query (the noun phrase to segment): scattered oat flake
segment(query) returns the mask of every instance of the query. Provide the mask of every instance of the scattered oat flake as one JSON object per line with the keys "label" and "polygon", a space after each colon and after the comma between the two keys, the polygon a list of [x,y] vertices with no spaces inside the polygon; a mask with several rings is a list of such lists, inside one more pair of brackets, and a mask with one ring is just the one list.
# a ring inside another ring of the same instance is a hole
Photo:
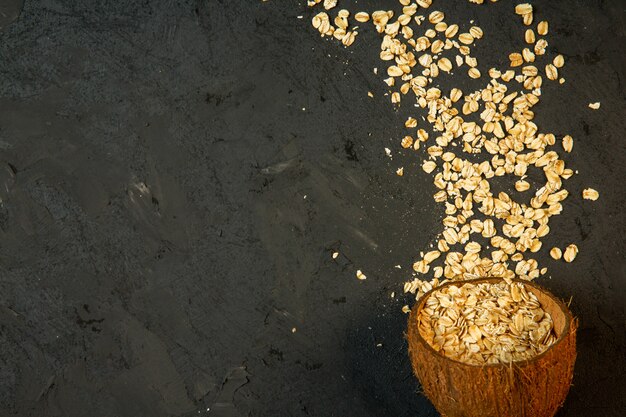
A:
{"label": "scattered oat flake", "polygon": [[575,244],[572,244],[568,245],[563,254],[563,259],[568,263],[573,261],[576,257],[578,253],[578,248]]}
{"label": "scattered oat flake", "polygon": [[357,270],[356,275],[356,277],[360,280],[364,280],[366,279],[366,275],[364,274],[363,273],[361,270]]}
{"label": "scattered oat flake", "polygon": [[374,94],[370,91],[368,91],[367,95],[372,98],[374,97]]}
{"label": "scattered oat flake", "polygon": [[599,198],[599,192],[592,188],[587,188],[583,190],[582,195],[584,199],[595,201]]}
{"label": "scattered oat flake", "polygon": [[337,6],[337,0],[324,0],[323,5],[326,10],[329,10]]}
{"label": "scattered oat flake", "polygon": [[427,173],[429,173],[433,172],[436,167],[437,166],[435,162],[431,161],[425,161],[422,166],[423,170]]}
{"label": "scattered oat flake", "polygon": [[594,103],[589,103],[588,107],[592,109],[596,110],[600,108],[600,102],[596,102]]}
{"label": "scattered oat flake", "polygon": [[406,314],[411,312],[409,311],[411,311],[408,305],[404,305],[402,308],[402,312]]}
{"label": "scattered oat flake", "polygon": [[355,14],[355,20],[362,23],[369,21],[370,17],[370,16],[368,13],[364,12],[359,12]]}
{"label": "scattered oat flake", "polygon": [[563,137],[562,142],[563,147],[565,151],[569,153],[572,151],[573,145],[573,138],[569,135],[567,135]]}
{"label": "scattered oat flake", "polygon": [[396,170],[396,174],[399,176],[403,176],[404,170],[404,169],[405,168],[401,167]]}

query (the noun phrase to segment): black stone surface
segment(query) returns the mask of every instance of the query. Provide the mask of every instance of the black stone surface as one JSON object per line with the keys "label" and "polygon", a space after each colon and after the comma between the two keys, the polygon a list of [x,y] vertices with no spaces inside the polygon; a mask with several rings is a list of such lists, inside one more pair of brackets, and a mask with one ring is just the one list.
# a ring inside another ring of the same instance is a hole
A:
{"label": "black stone surface", "polygon": [[[237,417],[356,416],[437,416],[411,373],[403,335],[406,317],[399,309],[411,300],[399,294],[415,257],[440,231],[441,208],[433,202],[431,178],[418,169],[422,154],[401,151],[399,140],[405,133],[403,122],[413,109],[406,104],[394,111],[372,67],[379,67],[377,34],[363,30],[350,50],[319,37],[309,24],[312,13],[301,1],[209,0],[26,0],[18,20],[21,1],[3,2],[0,44],[0,416],[72,417],[199,416]],[[572,299],[571,307],[580,320],[579,355],[573,387],[559,417],[614,417],[626,415],[626,291],[625,199],[625,1],[616,0],[535,1],[538,19],[550,20],[549,50],[565,54],[564,87],[546,83],[535,121],[542,131],[574,135],[574,152],[565,156],[567,164],[580,172],[565,185],[574,195],[565,201],[563,214],[553,219],[539,259],[551,275],[538,281],[564,299]],[[481,68],[505,64],[507,53],[522,46],[523,29],[506,0],[478,7],[463,1],[437,0],[450,22],[474,20],[487,34],[476,49]],[[576,241],[582,251],[573,265],[550,260],[547,249]],[[398,7],[396,1],[344,1],[350,10]],[[594,204],[577,196],[588,185],[599,190],[602,198]],[[357,267],[367,274],[366,282],[354,278]],[[603,103],[598,112],[586,108],[594,100]],[[406,167],[403,179],[394,174],[399,166]],[[335,262],[329,254],[336,249],[342,254]],[[441,77],[441,86],[449,89],[451,80]],[[392,148],[393,160],[384,155],[384,147]]]}

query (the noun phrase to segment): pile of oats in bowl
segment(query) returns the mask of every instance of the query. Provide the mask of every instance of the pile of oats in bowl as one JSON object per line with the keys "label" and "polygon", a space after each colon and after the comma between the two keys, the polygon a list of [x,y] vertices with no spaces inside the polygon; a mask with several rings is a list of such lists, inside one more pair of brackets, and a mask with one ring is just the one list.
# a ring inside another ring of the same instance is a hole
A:
{"label": "pile of oats in bowl", "polygon": [[434,349],[450,359],[475,365],[507,363],[531,359],[548,349],[557,339],[550,314],[544,311],[537,297],[531,292],[527,291],[523,284],[504,280],[496,283],[485,282],[446,286],[432,292],[424,302],[424,306],[417,314],[419,332],[427,343]]}

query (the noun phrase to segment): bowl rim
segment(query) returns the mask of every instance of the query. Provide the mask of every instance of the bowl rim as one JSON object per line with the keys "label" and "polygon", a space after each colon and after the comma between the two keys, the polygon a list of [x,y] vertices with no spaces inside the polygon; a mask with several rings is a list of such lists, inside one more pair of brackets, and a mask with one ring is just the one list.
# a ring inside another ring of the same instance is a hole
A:
{"label": "bowl rim", "polygon": [[561,310],[565,316],[565,324],[562,332],[556,341],[542,353],[529,359],[506,363],[488,364],[472,364],[448,357],[437,351],[423,338],[417,325],[417,314],[423,307],[426,301],[432,293],[446,287],[454,285],[460,286],[467,283],[500,282],[506,282],[505,278],[491,277],[473,279],[456,281],[449,281],[432,289],[424,294],[415,304],[409,317],[410,322],[408,326],[415,326],[415,333],[417,341],[431,353],[445,360],[451,361],[457,364],[473,368],[508,368],[512,366],[523,367],[529,366],[539,361],[552,350],[561,344],[570,333],[571,324],[574,319],[572,313],[562,300],[553,295],[551,292],[537,284],[517,278],[510,279],[509,281],[520,283],[526,286],[530,286],[548,296]]}

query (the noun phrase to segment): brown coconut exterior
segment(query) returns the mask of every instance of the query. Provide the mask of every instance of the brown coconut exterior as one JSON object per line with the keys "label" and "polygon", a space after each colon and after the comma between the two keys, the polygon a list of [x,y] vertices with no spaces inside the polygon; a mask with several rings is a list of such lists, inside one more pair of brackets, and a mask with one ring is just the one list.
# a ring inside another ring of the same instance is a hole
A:
{"label": "brown coconut exterior", "polygon": [[[538,297],[544,309],[552,315],[557,336],[557,342],[540,355],[528,361],[481,366],[467,364],[452,360],[435,351],[419,334],[417,319],[418,313],[430,293],[421,298],[411,312],[408,325],[408,334],[409,354],[414,372],[421,382],[424,392],[443,417],[552,417],[563,404],[568,393],[572,381],[576,354],[576,333],[577,323],[564,303],[545,290],[534,284],[519,280],[513,280],[523,284]],[[492,278],[473,280],[472,283],[502,281]],[[451,282],[444,285],[461,285],[466,282]]]}

